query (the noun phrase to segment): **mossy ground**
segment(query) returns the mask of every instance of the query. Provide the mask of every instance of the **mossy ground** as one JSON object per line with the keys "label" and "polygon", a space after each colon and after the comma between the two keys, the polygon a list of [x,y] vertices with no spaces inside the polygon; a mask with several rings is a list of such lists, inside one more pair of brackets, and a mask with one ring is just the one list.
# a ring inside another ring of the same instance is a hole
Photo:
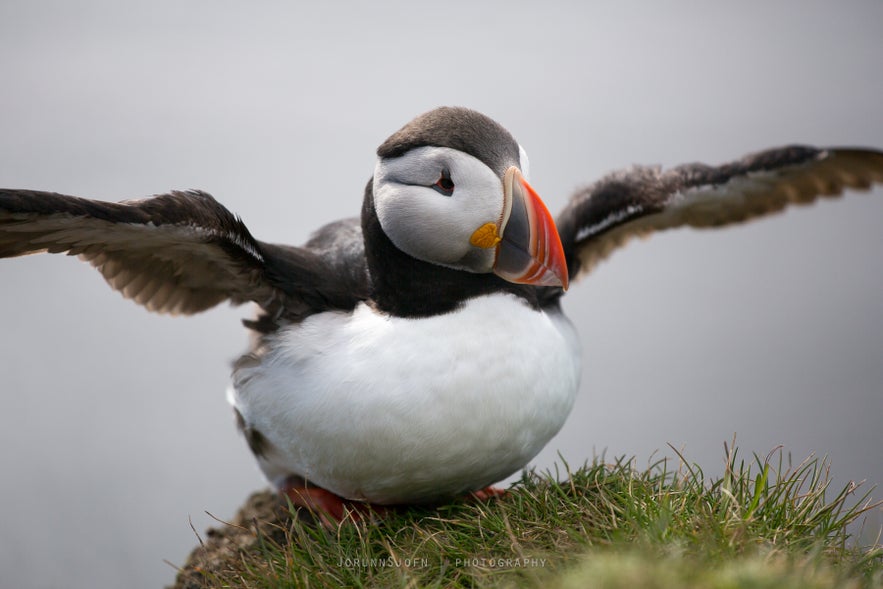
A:
{"label": "mossy ground", "polygon": [[663,460],[645,469],[636,469],[632,461],[622,459],[609,463],[600,459],[575,470],[542,475],[528,473],[503,497],[487,502],[462,501],[432,509],[416,508],[401,510],[369,521],[347,522],[333,528],[307,523],[269,492],[253,496],[232,524],[211,532],[179,575],[177,587],[243,587],[266,588],[323,587],[601,587],[694,588],[883,587],[883,553],[880,546],[857,546],[849,536],[855,522],[869,509],[880,509],[853,485],[832,494],[827,461],[813,458],[795,467],[787,465],[782,452],[744,462],[733,449],[727,453],[725,475],[709,482],[698,467]]}

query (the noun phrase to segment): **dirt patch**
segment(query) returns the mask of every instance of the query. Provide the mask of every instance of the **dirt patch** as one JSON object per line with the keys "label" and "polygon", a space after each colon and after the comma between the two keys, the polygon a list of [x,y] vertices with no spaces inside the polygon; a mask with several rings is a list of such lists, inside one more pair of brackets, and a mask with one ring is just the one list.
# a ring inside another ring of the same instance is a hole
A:
{"label": "dirt patch", "polygon": [[284,543],[286,530],[291,526],[292,518],[288,506],[284,504],[277,493],[268,490],[252,494],[227,526],[220,522],[218,527],[209,528],[200,538],[200,544],[190,554],[184,566],[180,569],[175,582],[169,589],[200,589],[217,586],[220,579],[235,578],[243,568],[242,553],[255,551],[261,542]]}

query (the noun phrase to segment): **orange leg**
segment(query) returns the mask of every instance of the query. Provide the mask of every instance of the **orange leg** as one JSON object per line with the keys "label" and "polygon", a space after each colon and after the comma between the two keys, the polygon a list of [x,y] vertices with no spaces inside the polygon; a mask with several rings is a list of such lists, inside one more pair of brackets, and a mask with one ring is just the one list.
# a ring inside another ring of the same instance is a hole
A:
{"label": "orange leg", "polygon": [[[354,521],[368,520],[373,516],[383,516],[396,508],[392,506],[376,505],[364,502],[344,499],[320,487],[308,484],[301,477],[293,476],[287,479],[280,489],[281,493],[289,499],[294,506],[302,507],[317,515],[325,526],[334,527],[348,518]],[[505,496],[508,491],[495,487],[487,487],[468,494],[463,498],[467,501],[476,501],[485,502]]]}
{"label": "orange leg", "polygon": [[372,514],[383,515],[388,511],[387,507],[370,504],[363,502],[344,499],[322,488],[308,484],[299,477],[289,477],[280,489],[281,493],[290,499],[293,505],[306,508],[319,516],[324,524],[332,526],[343,521],[348,517],[356,521],[369,519]]}
{"label": "orange leg", "polygon": [[508,492],[504,489],[491,486],[470,493],[468,497],[474,500],[481,501],[487,501],[505,496]]}

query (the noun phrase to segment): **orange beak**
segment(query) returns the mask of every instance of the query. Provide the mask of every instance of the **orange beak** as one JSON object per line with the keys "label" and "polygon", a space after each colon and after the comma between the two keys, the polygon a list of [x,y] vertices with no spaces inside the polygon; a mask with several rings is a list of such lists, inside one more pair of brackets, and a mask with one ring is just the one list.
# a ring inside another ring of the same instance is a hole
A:
{"label": "orange beak", "polygon": [[497,246],[493,272],[507,281],[538,286],[559,286],[566,290],[568,286],[567,263],[554,219],[541,199],[524,178],[519,169],[513,166],[508,169],[504,176],[504,197],[509,211],[504,213],[500,231],[501,240]]}

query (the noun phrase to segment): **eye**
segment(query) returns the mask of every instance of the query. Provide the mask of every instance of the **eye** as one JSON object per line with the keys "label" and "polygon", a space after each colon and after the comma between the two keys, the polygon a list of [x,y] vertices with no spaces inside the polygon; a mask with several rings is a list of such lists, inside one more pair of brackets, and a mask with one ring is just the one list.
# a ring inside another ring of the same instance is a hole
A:
{"label": "eye", "polygon": [[450,176],[449,170],[443,168],[440,178],[432,185],[430,187],[444,196],[450,196],[453,194],[455,186]]}

